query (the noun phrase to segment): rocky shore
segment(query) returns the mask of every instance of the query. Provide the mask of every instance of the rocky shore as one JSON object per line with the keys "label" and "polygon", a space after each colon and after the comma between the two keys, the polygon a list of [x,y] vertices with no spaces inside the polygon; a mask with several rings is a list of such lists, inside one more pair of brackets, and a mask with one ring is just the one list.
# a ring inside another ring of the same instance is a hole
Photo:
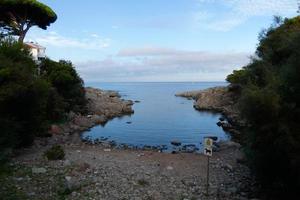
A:
{"label": "rocky shore", "polygon": [[[206,192],[206,181],[207,157],[197,152],[191,153],[179,152],[175,154],[162,153],[157,149],[142,150],[138,149],[114,148],[113,144],[102,142],[96,145],[85,142],[79,137],[81,132],[97,124],[102,124],[114,117],[132,113],[132,101],[121,100],[117,92],[86,88],[86,95],[88,102],[88,114],[84,116],[70,113],[67,123],[53,125],[50,132],[53,136],[49,138],[39,139],[30,148],[22,149],[19,154],[14,157],[10,163],[11,172],[6,176],[0,178],[0,193],[7,196],[11,195],[17,199],[43,199],[47,200],[58,199],[80,199],[95,200],[99,199],[110,200],[128,199],[141,200],[178,200],[209,199],[242,200],[253,199],[253,190],[255,183],[252,179],[248,167],[243,164],[245,159],[239,144],[231,141],[218,143],[213,155],[210,160],[210,170],[209,193],[207,197]],[[61,160],[49,160],[43,155],[48,149],[57,144],[63,148],[66,156]],[[185,94],[186,97],[191,97],[197,100],[196,105],[203,108],[208,108],[208,105],[218,105],[207,101],[207,106],[197,101],[200,99],[213,98],[209,92],[202,93],[196,92],[192,94]],[[173,145],[180,145],[178,141],[172,141]],[[220,91],[224,89],[213,89],[213,91]]]}
{"label": "rocky shore", "polygon": [[103,199],[108,200],[130,199],[143,200],[163,200],[167,199],[174,200],[213,199],[236,200],[243,200],[252,199],[252,187],[254,182],[251,178],[249,169],[242,163],[243,155],[238,144],[231,142],[220,144],[220,151],[214,153],[210,160],[210,168],[209,195],[206,197],[206,181],[207,159],[203,154],[189,154],[185,153],[175,154],[160,153],[153,151],[131,150],[122,150],[103,148],[99,146],[80,144],[61,144],[65,152],[65,156],[64,160],[49,161],[42,154],[47,150],[48,146],[42,146],[37,150],[33,148],[24,149],[21,155],[14,158],[10,165],[12,169],[11,175],[4,179],[0,179],[1,186],[0,190],[11,190],[22,198],[18,199],[29,199],[36,200],[41,199],[50,200],[54,199],[91,200]]}
{"label": "rocky shore", "polygon": [[135,112],[132,110],[133,101],[129,100],[123,100],[117,92],[113,91],[107,91],[88,87],[85,88],[86,92],[87,106],[87,110],[88,110],[86,115],[76,114],[72,112],[68,114],[66,122],[59,124],[54,124],[50,126],[49,134],[55,138],[63,136],[67,136],[66,138],[70,138],[69,136],[72,135],[76,137],[82,132],[91,128],[96,125],[104,124],[111,119],[115,117],[119,117],[125,115],[129,115]]}
{"label": "rocky shore", "polygon": [[237,106],[237,99],[236,94],[232,90],[230,86],[225,87],[218,87],[210,88],[203,90],[183,92],[175,95],[178,96],[188,98],[194,100],[194,108],[201,111],[205,110],[222,113],[224,117],[221,117],[217,125],[222,127],[225,131],[230,133],[233,137],[240,138],[240,131],[241,127],[245,126],[245,121],[241,120]]}

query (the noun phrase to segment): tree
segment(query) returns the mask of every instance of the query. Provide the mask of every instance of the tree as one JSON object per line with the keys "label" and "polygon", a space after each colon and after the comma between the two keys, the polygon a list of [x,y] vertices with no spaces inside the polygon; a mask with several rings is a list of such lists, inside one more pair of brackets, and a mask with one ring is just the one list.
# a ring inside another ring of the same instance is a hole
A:
{"label": "tree", "polygon": [[300,180],[300,92],[300,16],[283,20],[277,17],[271,27],[259,36],[259,44],[256,51],[256,57],[246,66],[240,70],[236,70],[226,78],[232,84],[239,84],[242,89],[239,94],[239,101],[238,103],[242,117],[246,120],[247,124],[243,131],[245,139],[245,151],[248,156],[248,160],[256,176],[261,184],[262,194],[267,195],[266,199],[292,199],[296,196],[299,196]]}
{"label": "tree", "polygon": [[56,21],[57,16],[53,10],[49,7],[35,0],[0,0],[0,24],[2,28],[5,27],[5,31],[6,30],[14,35],[19,36],[19,42],[23,42],[27,32],[33,26],[37,26],[42,29],[46,30],[48,26]]}

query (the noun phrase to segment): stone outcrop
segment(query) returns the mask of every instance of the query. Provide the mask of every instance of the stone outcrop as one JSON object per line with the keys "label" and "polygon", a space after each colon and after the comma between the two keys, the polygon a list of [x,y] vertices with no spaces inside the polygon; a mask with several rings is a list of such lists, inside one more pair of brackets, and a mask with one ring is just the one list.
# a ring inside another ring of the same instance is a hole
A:
{"label": "stone outcrop", "polygon": [[116,117],[117,116],[121,116],[125,114],[129,114],[133,113],[133,111],[131,107],[134,103],[130,100],[122,100],[117,92],[111,91],[106,91],[89,87],[87,88],[86,89],[86,97],[88,101],[88,109],[91,114],[94,114],[100,116],[105,116],[108,118]]}
{"label": "stone outcrop", "polygon": [[207,89],[204,90],[184,92],[176,94],[177,96],[194,99],[195,100],[194,104],[194,108],[198,110],[207,110],[215,112],[220,112],[226,117],[227,121],[222,118],[219,120],[218,125],[222,126],[224,130],[229,132],[236,136],[240,134],[238,129],[246,124],[241,120],[237,105],[237,97],[235,93],[231,91],[229,87],[216,87]]}
{"label": "stone outcrop", "polygon": [[133,102],[130,100],[125,100],[121,99],[119,94],[114,91],[107,91],[88,87],[84,90],[86,90],[87,108],[88,111],[86,115],[70,112],[67,116],[67,122],[59,125],[51,125],[49,132],[51,135],[68,134],[76,132],[81,132],[99,124],[105,124],[109,120],[115,117],[119,117],[119,116],[131,114],[134,112],[132,108]]}

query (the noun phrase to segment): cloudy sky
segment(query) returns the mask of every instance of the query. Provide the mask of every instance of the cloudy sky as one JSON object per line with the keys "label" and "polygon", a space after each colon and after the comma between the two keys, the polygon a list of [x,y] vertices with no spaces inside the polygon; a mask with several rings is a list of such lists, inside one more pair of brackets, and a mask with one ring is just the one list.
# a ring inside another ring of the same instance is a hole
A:
{"label": "cloudy sky", "polygon": [[54,9],[59,19],[45,31],[34,28],[30,30],[26,40],[40,43],[47,48],[47,55],[54,60],[64,59],[71,60],[75,65],[80,74],[86,82],[135,81],[224,81],[227,74],[249,62],[249,58],[253,53],[258,42],[256,37],[260,31],[270,25],[275,14],[285,17],[297,16],[297,0],[150,0],[46,0],[40,0]]}

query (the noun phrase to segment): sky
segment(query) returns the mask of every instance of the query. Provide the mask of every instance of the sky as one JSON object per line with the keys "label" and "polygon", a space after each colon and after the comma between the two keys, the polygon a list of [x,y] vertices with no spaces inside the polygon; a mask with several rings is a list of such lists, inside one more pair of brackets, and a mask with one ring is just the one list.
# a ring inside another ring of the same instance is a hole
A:
{"label": "sky", "polygon": [[239,69],[250,61],[250,57],[253,56],[258,42],[258,34],[261,30],[270,26],[274,15],[279,15],[283,17],[292,17],[297,15],[298,4],[299,0],[150,0],[39,0],[52,8],[56,13],[58,17],[57,21],[45,30],[34,27],[30,30],[25,40],[36,42],[46,47],[46,53],[49,58],[56,60],[64,59],[72,61],[74,65],[85,82],[134,82],[195,81],[224,81],[227,75],[235,69]]}

